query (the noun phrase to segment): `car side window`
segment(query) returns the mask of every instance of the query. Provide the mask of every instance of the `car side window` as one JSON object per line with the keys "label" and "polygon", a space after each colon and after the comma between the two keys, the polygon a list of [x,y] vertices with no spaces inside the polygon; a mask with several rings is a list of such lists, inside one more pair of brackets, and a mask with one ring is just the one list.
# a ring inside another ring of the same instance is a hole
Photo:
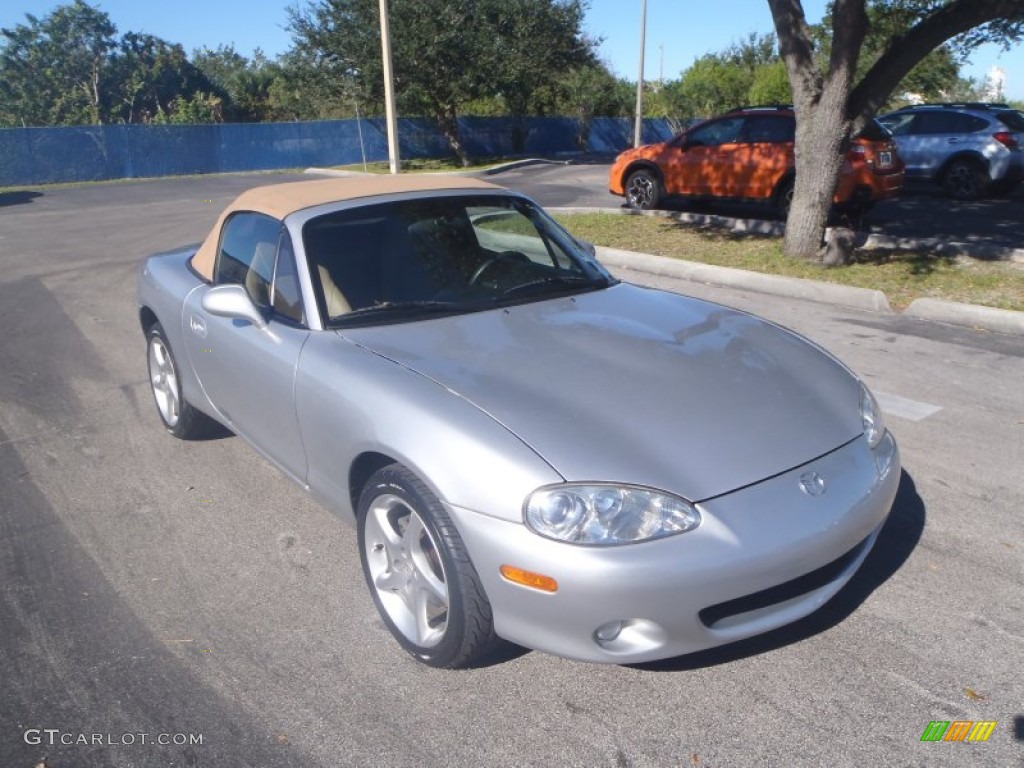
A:
{"label": "car side window", "polygon": [[277,315],[299,324],[305,323],[301,297],[301,291],[292,241],[287,230],[282,229],[279,244],[272,289],[272,308]]}
{"label": "car side window", "polygon": [[795,120],[787,117],[775,115],[771,116],[765,116],[747,117],[741,140],[750,143],[786,143],[795,141]]}
{"label": "car side window", "polygon": [[957,134],[973,132],[985,128],[988,122],[974,116],[955,112],[937,111],[918,115],[911,132],[915,134]]}
{"label": "car side window", "polygon": [[271,217],[258,213],[241,212],[230,217],[223,227],[213,282],[218,285],[229,284],[243,285],[256,306],[270,307],[270,293],[281,223]]}
{"label": "car side window", "polygon": [[732,117],[707,122],[695,128],[688,133],[687,144],[691,146],[717,146],[723,144],[737,142],[745,119],[741,117]]}

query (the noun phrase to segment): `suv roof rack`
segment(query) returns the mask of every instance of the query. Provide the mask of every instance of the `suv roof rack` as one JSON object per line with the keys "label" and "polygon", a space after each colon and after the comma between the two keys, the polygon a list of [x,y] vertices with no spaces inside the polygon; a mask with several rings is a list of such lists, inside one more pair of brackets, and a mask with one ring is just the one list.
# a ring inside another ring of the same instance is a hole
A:
{"label": "suv roof rack", "polygon": [[1004,103],[986,102],[945,102],[943,103],[930,103],[910,105],[901,108],[896,111],[906,111],[919,109],[942,108],[979,109],[985,110],[992,109],[1010,109],[1009,105]]}
{"label": "suv roof rack", "polygon": [[726,114],[730,114],[739,112],[764,110],[765,111],[792,111],[795,107],[791,104],[783,104],[774,104],[752,105],[736,107],[728,111]]}

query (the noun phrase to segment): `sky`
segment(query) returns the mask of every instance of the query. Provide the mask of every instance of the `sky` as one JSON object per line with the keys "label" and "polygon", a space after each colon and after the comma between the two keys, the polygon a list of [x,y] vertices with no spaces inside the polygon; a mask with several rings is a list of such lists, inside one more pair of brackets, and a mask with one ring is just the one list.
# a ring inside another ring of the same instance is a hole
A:
{"label": "sky", "polygon": [[[176,0],[167,3],[144,0],[92,0],[91,4],[108,13],[120,33],[128,31],[149,33],[183,45],[187,50],[233,43],[237,51],[248,56],[258,47],[271,58],[290,48],[291,38],[286,29],[288,7],[296,4],[295,0]],[[773,30],[767,0],[647,0],[645,80],[674,79],[699,56],[722,50],[753,32],[764,34]],[[598,53],[617,75],[636,81],[638,72],[640,41],[641,0],[592,0],[584,22],[586,34],[602,40]],[[991,44],[976,51],[961,73],[981,80],[994,65],[1005,71],[1004,95],[1009,99],[1024,100],[1024,45],[1015,45],[1008,53]],[[0,5],[0,28],[24,23],[26,12],[41,18],[63,3],[58,0],[4,0]],[[806,14],[811,23],[821,20],[827,0],[803,0]]]}

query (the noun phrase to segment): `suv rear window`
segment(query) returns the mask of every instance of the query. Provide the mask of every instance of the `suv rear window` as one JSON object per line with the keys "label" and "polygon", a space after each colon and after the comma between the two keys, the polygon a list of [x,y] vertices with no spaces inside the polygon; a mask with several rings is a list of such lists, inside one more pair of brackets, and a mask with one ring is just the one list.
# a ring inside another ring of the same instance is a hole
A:
{"label": "suv rear window", "polygon": [[858,138],[863,138],[874,142],[885,141],[891,138],[890,131],[877,120],[872,118],[858,135]]}
{"label": "suv rear window", "polygon": [[1005,111],[997,114],[996,117],[1005,125],[1013,131],[1018,132],[1024,132],[1024,113],[1013,111]]}

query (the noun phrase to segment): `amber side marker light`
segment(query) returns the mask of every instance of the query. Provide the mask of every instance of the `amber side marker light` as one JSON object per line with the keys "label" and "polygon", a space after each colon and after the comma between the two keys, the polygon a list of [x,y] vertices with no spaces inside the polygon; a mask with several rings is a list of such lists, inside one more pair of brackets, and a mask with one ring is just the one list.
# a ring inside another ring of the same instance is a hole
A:
{"label": "amber side marker light", "polygon": [[503,577],[511,582],[515,583],[544,592],[553,593],[557,591],[558,587],[557,582],[554,578],[508,565],[501,565],[500,570]]}

